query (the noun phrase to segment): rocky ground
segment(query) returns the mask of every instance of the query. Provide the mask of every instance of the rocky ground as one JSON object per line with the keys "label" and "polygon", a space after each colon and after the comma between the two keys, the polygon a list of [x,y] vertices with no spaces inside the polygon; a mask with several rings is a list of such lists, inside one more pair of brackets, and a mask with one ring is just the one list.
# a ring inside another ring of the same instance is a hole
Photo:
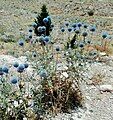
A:
{"label": "rocky ground", "polygon": [[[64,21],[75,21],[75,19],[84,20],[88,22],[89,23],[99,25],[99,27],[100,31],[105,30],[104,29],[108,31],[113,34],[113,2],[109,0],[110,1],[98,0],[91,0],[94,1],[88,0],[56,0],[43,0],[45,1],[39,0],[0,0],[0,39],[3,40],[18,39],[21,35],[25,35],[28,27],[32,22],[36,16],[40,11],[40,8],[44,2],[47,6],[48,10],[52,17],[53,24],[55,25],[55,29],[60,28],[60,27]],[[83,82],[82,83],[82,88],[83,94],[85,97],[85,103],[86,107],[83,109],[79,109],[78,111],[74,111],[70,114],[60,114],[51,120],[113,120],[113,66],[113,57],[111,56],[107,56],[103,58],[105,62],[99,63],[93,63],[90,67],[88,64],[88,70],[84,75],[87,81],[87,84]],[[2,65],[5,58],[6,62],[6,63],[11,64],[12,62],[13,61],[18,59],[11,56],[7,56],[2,54],[4,52],[0,52],[0,65]],[[89,17],[86,12],[90,9],[94,9],[95,13],[94,17]],[[20,58],[18,61],[21,62],[24,60]],[[57,35],[54,37],[57,38]],[[52,33],[55,34],[57,33]]]}
{"label": "rocky ground", "polygon": [[[84,99],[85,104],[83,109],[80,108],[72,111],[70,114],[65,113],[61,114],[59,114],[54,118],[48,118],[48,120],[112,120],[113,118],[113,73],[113,57],[107,57],[103,59],[105,59],[106,63],[96,63],[88,64],[87,66],[88,70],[85,72],[84,73],[84,81],[81,82],[81,89],[83,93]],[[11,56],[5,55],[0,55],[0,64],[3,64],[4,62],[11,65],[13,62],[17,61],[20,63],[21,63],[27,60],[26,59],[25,57],[15,58]],[[32,73],[32,68],[29,68],[27,71],[28,74]],[[16,72],[12,69],[11,69],[13,73]]]}

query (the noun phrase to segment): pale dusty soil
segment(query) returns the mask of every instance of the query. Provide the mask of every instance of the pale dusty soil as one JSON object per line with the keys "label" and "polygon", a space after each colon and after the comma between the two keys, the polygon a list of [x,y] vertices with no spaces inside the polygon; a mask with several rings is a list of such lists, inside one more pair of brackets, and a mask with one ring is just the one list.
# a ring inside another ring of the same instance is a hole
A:
{"label": "pale dusty soil", "polygon": [[[53,24],[55,25],[55,29],[60,27],[65,20],[67,20],[74,21],[76,18],[84,20],[83,19],[92,24],[94,23],[97,24],[101,23],[99,28],[100,30],[101,31],[105,29],[106,29],[110,32],[108,33],[113,33],[113,3],[111,2],[92,2],[94,3],[88,2],[90,0],[86,0],[86,2],[82,3],[81,4],[79,0],[0,0],[0,36],[4,35],[13,35],[15,39],[20,37],[20,34],[26,34],[27,29],[34,19],[35,16],[37,15],[36,12],[39,13],[40,8],[44,2],[47,6],[48,10],[52,17]],[[113,92],[106,92],[100,93],[100,91],[92,85],[85,85],[85,83],[82,83],[82,89],[84,92],[85,99],[88,106],[88,111],[90,112],[86,112],[84,118],[78,118],[78,119],[74,117],[73,120],[102,120],[113,120]],[[94,64],[89,68],[89,72],[87,72],[86,76],[88,75],[90,77],[94,76],[99,72],[104,76],[102,79],[102,83],[99,85],[105,85],[103,84],[112,85],[113,88],[113,59],[111,58],[110,57],[107,64],[102,63],[98,64]],[[95,16],[90,18],[86,13],[85,15],[86,11],[90,8],[94,8],[95,10]],[[63,119],[61,114],[60,117],[57,117],[57,120],[72,120],[68,117],[63,117]],[[1,61],[0,60],[0,65],[2,65]],[[59,36],[55,36],[56,39]],[[52,120],[56,120],[55,118]],[[55,32],[52,33],[55,34]]]}

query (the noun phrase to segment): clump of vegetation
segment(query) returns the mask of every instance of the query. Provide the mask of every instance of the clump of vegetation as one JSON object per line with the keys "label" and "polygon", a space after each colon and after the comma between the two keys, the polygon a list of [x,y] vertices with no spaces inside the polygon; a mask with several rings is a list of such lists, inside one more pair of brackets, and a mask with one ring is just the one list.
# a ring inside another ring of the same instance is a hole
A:
{"label": "clump of vegetation", "polygon": [[[33,26],[29,28],[29,32],[28,39],[31,41],[27,44],[23,38],[18,41],[18,46],[15,52],[19,49],[19,52],[15,54],[18,56],[22,55],[26,56],[26,61],[23,63],[19,63],[16,61],[9,66],[5,65],[0,67],[0,89],[1,93],[0,98],[0,118],[3,120],[19,120],[17,119],[23,120],[24,118],[28,119],[41,120],[46,119],[47,115],[55,115],[60,112],[68,112],[76,107],[82,107],[84,104],[84,98],[80,88],[80,84],[84,77],[82,74],[84,71],[86,64],[96,61],[98,62],[98,58],[100,57],[100,48],[98,51],[97,46],[98,46],[106,49],[107,45],[106,40],[108,38],[108,34],[103,33],[101,36],[101,40],[99,44],[93,43],[93,36],[96,31],[96,27],[85,23],[77,22],[72,24],[67,22],[60,30],[62,35],[64,35],[64,39],[62,36],[62,41],[63,45],[61,46],[60,42],[55,43],[54,39],[50,37],[50,32],[52,29],[51,23],[51,19],[46,10],[46,5],[42,5],[41,13],[37,18],[37,20],[31,25]],[[16,71],[16,74],[11,73],[11,67]],[[32,72],[27,71],[31,68]],[[36,36],[32,33],[35,32]],[[26,43],[28,47],[26,49]],[[68,37],[65,35],[68,34]],[[53,43],[50,41],[54,41]]]}

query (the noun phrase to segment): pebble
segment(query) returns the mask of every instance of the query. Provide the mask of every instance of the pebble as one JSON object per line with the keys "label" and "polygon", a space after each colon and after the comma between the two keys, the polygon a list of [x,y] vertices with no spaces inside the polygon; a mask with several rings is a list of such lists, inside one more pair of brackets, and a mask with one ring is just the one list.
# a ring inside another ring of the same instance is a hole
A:
{"label": "pebble", "polygon": [[57,70],[60,71],[67,70],[68,68],[65,64],[61,63],[58,63],[57,66]]}
{"label": "pebble", "polygon": [[62,75],[66,78],[70,77],[69,76],[67,73],[68,72],[63,72]]}
{"label": "pebble", "polygon": [[14,101],[14,106],[16,107],[20,106],[19,105],[17,101]]}
{"label": "pebble", "polygon": [[99,91],[108,92],[112,92],[113,90],[113,86],[111,85],[101,85],[99,89],[101,90]]}

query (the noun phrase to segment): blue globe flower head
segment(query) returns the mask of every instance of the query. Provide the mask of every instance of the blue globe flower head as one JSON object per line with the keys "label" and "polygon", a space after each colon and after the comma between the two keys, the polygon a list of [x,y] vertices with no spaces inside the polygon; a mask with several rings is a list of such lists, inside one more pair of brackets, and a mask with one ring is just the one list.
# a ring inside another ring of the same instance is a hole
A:
{"label": "blue globe flower head", "polygon": [[71,32],[72,30],[72,28],[68,28],[68,32]]}
{"label": "blue globe flower head", "polygon": [[56,51],[59,52],[60,51],[60,47],[58,46],[56,46]]}
{"label": "blue globe flower head", "polygon": [[44,18],[43,21],[46,25],[47,24],[49,20],[47,19],[49,18]]}
{"label": "blue globe flower head", "polygon": [[51,27],[52,28],[55,26],[52,24]]}
{"label": "blue globe flower head", "polygon": [[8,66],[4,65],[2,68],[2,71],[7,74],[9,73],[9,69]]}
{"label": "blue globe flower head", "polygon": [[20,39],[18,43],[20,46],[24,46],[24,40],[21,39],[21,41]]}
{"label": "blue globe flower head", "polygon": [[73,31],[76,31],[76,28],[74,28]]}
{"label": "blue globe flower head", "polygon": [[95,26],[91,26],[90,29],[91,32],[95,32],[96,31],[96,27]]}
{"label": "blue globe flower head", "polygon": [[46,19],[51,20],[51,17],[49,16],[46,17],[48,18]]}
{"label": "blue globe flower head", "polygon": [[39,38],[39,42],[43,42],[45,38],[43,37],[45,36],[40,36]]}
{"label": "blue globe flower head", "polygon": [[16,68],[20,65],[18,64],[20,63],[16,62],[12,65]]}
{"label": "blue globe flower head", "polygon": [[33,22],[32,25],[34,28],[37,26],[37,23]]}
{"label": "blue globe flower head", "polygon": [[33,51],[32,55],[34,58],[38,55],[34,52]]}
{"label": "blue globe flower head", "polygon": [[63,28],[61,28],[61,32],[65,32],[65,29]]}
{"label": "blue globe flower head", "polygon": [[47,76],[47,72],[44,68],[43,70],[41,70],[39,74],[41,78],[46,78]]}
{"label": "blue globe flower head", "polygon": [[17,84],[18,80],[18,77],[13,76],[12,78],[11,76],[11,83],[13,84]]}
{"label": "blue globe flower head", "polygon": [[17,68],[17,70],[20,74],[21,73],[23,72],[25,68],[24,64],[20,64]]}
{"label": "blue globe flower head", "polygon": [[97,51],[93,51],[92,55],[95,55],[93,56],[97,55]]}
{"label": "blue globe flower head", "polygon": [[69,26],[69,22],[66,22],[65,25],[66,26],[68,27]]}
{"label": "blue globe flower head", "polygon": [[86,24],[83,25],[84,28],[88,28],[88,25]]}
{"label": "blue globe flower head", "polygon": [[86,42],[89,44],[92,42],[89,40]]}
{"label": "blue globe flower head", "polygon": [[82,23],[80,22],[78,23],[77,24],[77,25],[79,28],[82,27]]}
{"label": "blue globe flower head", "polygon": [[83,48],[84,46],[83,42],[82,44],[81,42],[79,45],[80,48]]}
{"label": "blue globe flower head", "polygon": [[45,32],[46,31],[46,27],[44,26],[42,26],[41,30],[42,28],[42,32]]}
{"label": "blue globe flower head", "polygon": [[103,32],[102,35],[103,40],[104,39],[107,38],[108,34],[107,32]]}
{"label": "blue globe flower head", "polygon": [[42,32],[42,27],[40,26],[37,28],[38,32]]}
{"label": "blue globe flower head", "polygon": [[89,54],[91,56],[96,56],[97,55],[97,51],[90,51]]}
{"label": "blue globe flower head", "polygon": [[31,28],[30,27],[28,31],[30,32],[33,32],[33,29]]}
{"label": "blue globe flower head", "polygon": [[32,39],[32,34],[29,34],[28,38],[31,39]]}
{"label": "blue globe flower head", "polygon": [[76,28],[75,32],[76,34],[80,34],[80,29],[78,28]]}
{"label": "blue globe flower head", "polygon": [[74,22],[72,25],[73,28],[76,28],[77,26],[76,22],[75,24]]}
{"label": "blue globe flower head", "polygon": [[45,35],[44,40],[47,44],[50,40],[51,39],[47,36],[46,37]]}
{"label": "blue globe flower head", "polygon": [[28,68],[29,64],[28,63],[24,63],[24,67],[27,68]]}
{"label": "blue globe flower head", "polygon": [[87,32],[83,32],[82,35],[84,37],[85,37],[89,34]]}
{"label": "blue globe flower head", "polygon": [[0,75],[3,75],[4,73],[2,67],[0,67]]}

